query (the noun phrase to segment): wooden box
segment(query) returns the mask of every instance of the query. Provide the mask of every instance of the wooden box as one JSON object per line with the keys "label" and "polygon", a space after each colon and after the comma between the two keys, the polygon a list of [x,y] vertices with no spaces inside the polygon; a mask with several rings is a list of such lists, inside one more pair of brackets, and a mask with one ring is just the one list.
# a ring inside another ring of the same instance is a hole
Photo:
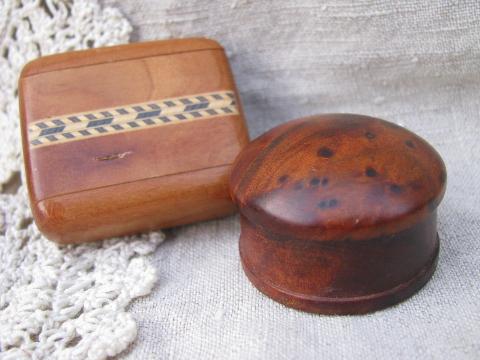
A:
{"label": "wooden box", "polygon": [[222,48],[217,42],[206,39],[183,39],[134,44],[68,53],[41,58],[26,65],[19,79],[23,148],[30,201],[36,225],[47,238],[62,243],[77,243],[200,221],[227,215],[234,211],[228,192],[227,181],[232,162],[249,139],[228,61]]}
{"label": "wooden box", "polygon": [[446,169],[441,157],[426,141],[404,128],[379,119],[354,114],[328,114],[291,121],[271,130],[250,143],[237,158],[231,174],[231,192],[241,214],[240,254],[245,272],[256,287],[269,296],[285,305],[307,311],[331,314],[356,314],[377,310],[405,299],[417,291],[429,280],[435,269],[439,250],[436,222],[436,209],[443,197],[446,185]]}

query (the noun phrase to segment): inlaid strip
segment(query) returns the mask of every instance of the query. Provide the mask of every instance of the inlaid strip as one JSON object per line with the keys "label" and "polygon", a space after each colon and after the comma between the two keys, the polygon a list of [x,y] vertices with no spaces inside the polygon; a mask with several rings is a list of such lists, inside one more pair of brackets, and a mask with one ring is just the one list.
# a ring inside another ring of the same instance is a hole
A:
{"label": "inlaid strip", "polygon": [[75,141],[122,132],[134,131],[148,128],[222,116],[237,115],[239,110],[236,105],[235,96],[232,91],[222,91],[218,92],[192,95],[184,97],[166,99],[87,112],[51,117],[31,123],[28,128],[29,143],[31,148],[37,148],[71,141]]}

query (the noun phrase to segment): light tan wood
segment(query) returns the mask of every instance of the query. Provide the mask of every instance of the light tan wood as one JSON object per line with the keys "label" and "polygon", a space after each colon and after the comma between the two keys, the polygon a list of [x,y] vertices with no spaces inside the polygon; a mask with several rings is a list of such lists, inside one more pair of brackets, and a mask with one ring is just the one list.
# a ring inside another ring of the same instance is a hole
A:
{"label": "light tan wood", "polygon": [[234,213],[235,209],[227,192],[228,182],[227,176],[231,166],[216,167],[178,174],[147,179],[53,197],[40,201],[33,207],[35,220],[42,233],[50,239],[60,243],[78,243],[106,238],[162,228],[166,228],[221,217]]}
{"label": "light tan wood", "polygon": [[20,80],[20,106],[24,154],[28,187],[35,220],[41,231],[50,239],[64,243],[89,241],[162,227],[168,227],[217,217],[231,213],[234,209],[228,196],[227,179],[230,166],[238,153],[249,140],[238,96],[232,106],[235,110],[233,114],[219,114],[183,122],[179,121],[134,131],[100,133],[73,141],[67,139],[35,148],[29,140],[28,129],[42,120],[49,122],[71,114],[82,113],[89,114],[101,109],[124,108],[131,105],[181,97],[194,99],[201,94],[231,91],[235,94],[235,84],[223,49],[215,41],[204,39],[187,39],[155,42],[56,55],[34,61],[25,67]]}

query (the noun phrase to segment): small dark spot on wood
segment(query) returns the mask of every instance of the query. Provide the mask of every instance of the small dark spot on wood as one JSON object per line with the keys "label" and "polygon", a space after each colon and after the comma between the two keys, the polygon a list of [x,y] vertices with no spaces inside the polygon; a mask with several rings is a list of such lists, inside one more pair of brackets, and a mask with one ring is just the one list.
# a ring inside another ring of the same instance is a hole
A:
{"label": "small dark spot on wood", "polygon": [[301,181],[297,181],[299,182],[295,183],[294,188],[295,190],[299,190],[303,189],[303,182]]}
{"label": "small dark spot on wood", "polygon": [[376,177],[378,175],[376,170],[375,169],[371,167],[367,167],[365,171],[366,176],[371,177]]}
{"label": "small dark spot on wood", "polygon": [[310,180],[310,184],[313,186],[315,186],[319,185],[320,181],[320,179],[316,177],[315,177]]}
{"label": "small dark spot on wood", "polygon": [[330,199],[328,203],[330,209],[331,208],[335,207],[339,204],[338,203],[337,199]]}
{"label": "small dark spot on wood", "polygon": [[328,202],[325,200],[320,201],[317,205],[319,208],[323,209],[327,207],[328,206]]}
{"label": "small dark spot on wood", "polygon": [[338,200],[334,198],[332,199],[327,199],[320,201],[317,205],[318,208],[323,209],[327,209],[336,207],[338,204]]}
{"label": "small dark spot on wood", "polygon": [[373,133],[368,131],[365,133],[365,137],[371,140],[375,138],[377,136]]}
{"label": "small dark spot on wood", "polygon": [[402,193],[403,191],[403,187],[397,184],[391,184],[390,187],[390,189],[393,193],[398,194]]}
{"label": "small dark spot on wood", "polygon": [[405,143],[408,147],[413,148],[415,148],[416,147],[413,141],[411,140],[406,140]]}
{"label": "small dark spot on wood", "polygon": [[329,181],[330,180],[326,177],[324,177],[321,182],[322,184],[322,186],[324,186],[328,185]]}
{"label": "small dark spot on wood", "polygon": [[288,175],[283,175],[279,177],[278,180],[279,183],[285,183],[288,179]]}
{"label": "small dark spot on wood", "polygon": [[330,148],[326,147],[322,147],[317,151],[317,155],[321,157],[328,158],[332,157],[334,153]]}

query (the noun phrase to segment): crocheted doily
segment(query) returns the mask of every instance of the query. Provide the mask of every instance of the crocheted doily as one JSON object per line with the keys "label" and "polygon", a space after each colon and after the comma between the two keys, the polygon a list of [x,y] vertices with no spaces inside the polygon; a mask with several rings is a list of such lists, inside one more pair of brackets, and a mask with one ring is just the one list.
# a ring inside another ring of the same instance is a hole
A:
{"label": "crocheted doily", "polygon": [[160,231],[136,237],[112,239],[97,243],[75,246],[59,246],[43,238],[32,221],[24,186],[19,182],[22,165],[19,135],[17,81],[20,70],[27,61],[42,55],[127,42],[132,28],[118,11],[109,7],[102,9],[96,1],[24,0],[0,0],[0,303],[0,358],[5,359],[101,359],[118,354],[132,342],[136,335],[136,324],[126,309],[131,300],[150,292],[156,278],[154,269],[147,257],[165,237]]}

